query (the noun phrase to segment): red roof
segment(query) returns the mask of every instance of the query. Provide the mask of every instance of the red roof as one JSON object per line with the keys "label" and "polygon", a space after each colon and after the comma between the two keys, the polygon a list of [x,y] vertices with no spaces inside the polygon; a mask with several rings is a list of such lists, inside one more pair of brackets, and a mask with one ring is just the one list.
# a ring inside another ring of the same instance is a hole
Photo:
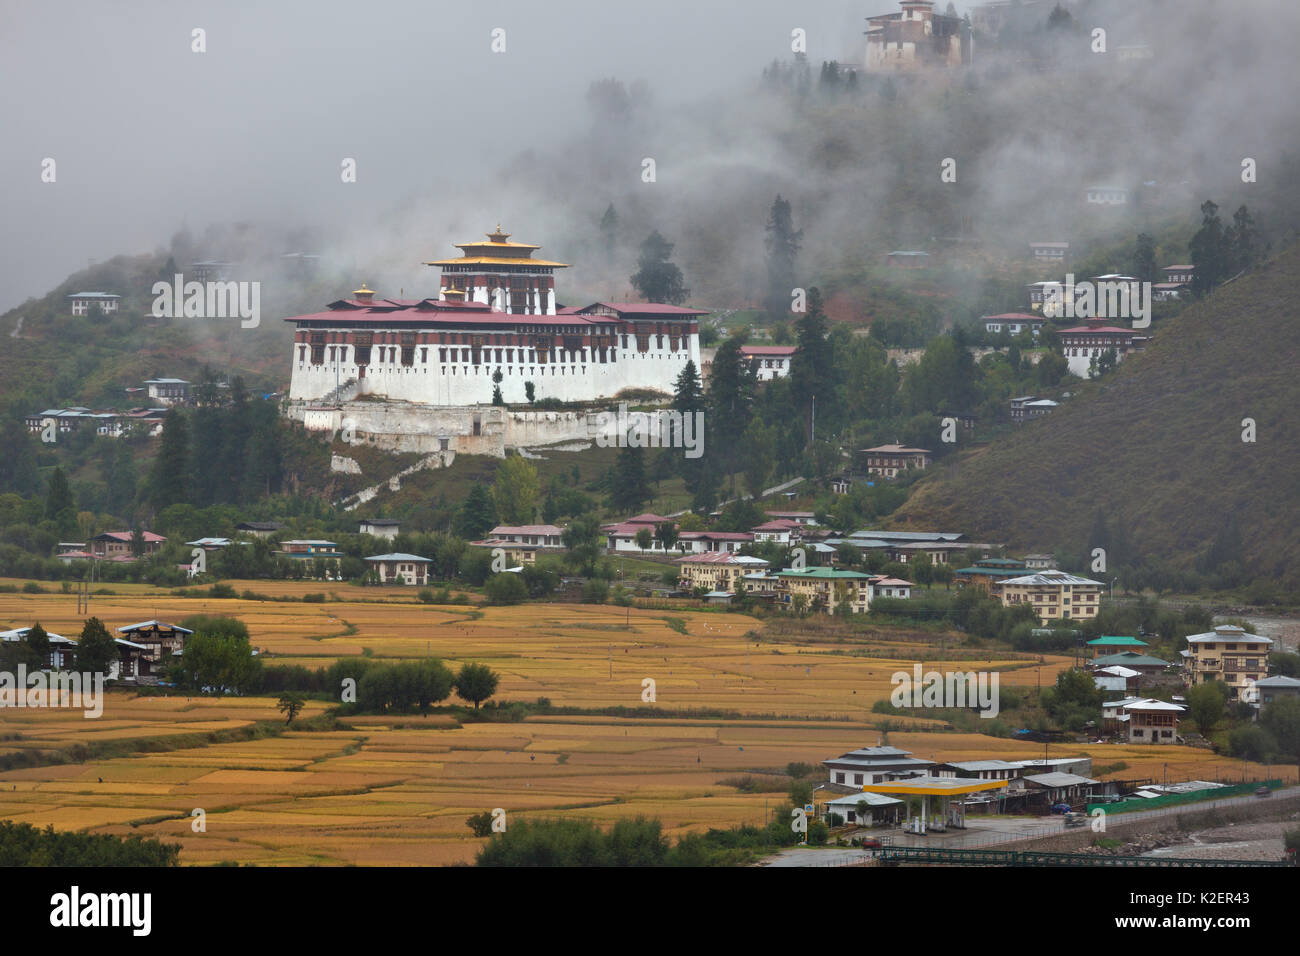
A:
{"label": "red roof", "polygon": [[[105,538],[128,543],[132,540],[133,533],[129,531],[122,532],[105,532],[98,535],[93,540],[105,539]],[[165,537],[146,531],[142,532],[143,541],[147,543],[167,541]]]}
{"label": "red roof", "polygon": [[1041,316],[1023,313],[1014,312],[1000,314],[983,316],[982,318],[986,320],[990,319],[1005,320],[1018,320],[1025,321],[1030,320],[1038,322],[1046,321]]}
{"label": "red roof", "polygon": [[775,519],[756,526],[752,531],[771,531],[794,530],[803,528],[798,522],[788,519]]}
{"label": "red roof", "polygon": [[756,346],[744,345],[740,350],[743,355],[792,355],[796,350],[796,346]]}

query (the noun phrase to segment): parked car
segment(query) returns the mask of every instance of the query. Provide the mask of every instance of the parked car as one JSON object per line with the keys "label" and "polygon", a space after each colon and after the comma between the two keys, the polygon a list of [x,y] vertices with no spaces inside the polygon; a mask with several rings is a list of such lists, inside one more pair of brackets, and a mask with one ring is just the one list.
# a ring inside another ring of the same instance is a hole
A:
{"label": "parked car", "polygon": [[1053,814],[1067,814],[1071,812],[1071,806],[1066,803],[1057,803],[1059,804],[1052,805],[1049,812]]}
{"label": "parked car", "polygon": [[1260,786],[1255,792],[1255,796],[1263,798],[1272,796],[1272,789],[1266,786]]}
{"label": "parked car", "polygon": [[883,845],[882,841],[878,838],[870,837],[858,841],[858,846],[863,849],[881,849]]}

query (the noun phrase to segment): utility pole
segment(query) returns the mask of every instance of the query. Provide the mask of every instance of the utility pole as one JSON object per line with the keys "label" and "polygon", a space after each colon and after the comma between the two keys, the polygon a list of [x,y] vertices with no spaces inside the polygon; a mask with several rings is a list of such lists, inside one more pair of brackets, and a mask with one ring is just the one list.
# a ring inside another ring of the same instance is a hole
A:
{"label": "utility pole", "polygon": [[609,679],[612,680],[612,641],[609,645]]}

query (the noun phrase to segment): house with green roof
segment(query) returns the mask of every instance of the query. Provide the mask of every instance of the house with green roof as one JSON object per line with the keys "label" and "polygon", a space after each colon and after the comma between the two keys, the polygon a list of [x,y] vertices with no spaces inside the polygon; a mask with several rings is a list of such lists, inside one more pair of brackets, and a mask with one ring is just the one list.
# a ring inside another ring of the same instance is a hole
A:
{"label": "house with green roof", "polygon": [[1089,664],[1094,669],[1109,667],[1117,665],[1135,670],[1144,675],[1155,675],[1174,665],[1169,662],[1151,656],[1128,651],[1095,657]]}
{"label": "house with green roof", "polygon": [[1099,655],[1103,650],[1112,648],[1121,649],[1129,649],[1148,646],[1147,642],[1140,640],[1136,637],[1128,636],[1102,635],[1101,637],[1087,641],[1086,645],[1094,650],[1094,657]]}

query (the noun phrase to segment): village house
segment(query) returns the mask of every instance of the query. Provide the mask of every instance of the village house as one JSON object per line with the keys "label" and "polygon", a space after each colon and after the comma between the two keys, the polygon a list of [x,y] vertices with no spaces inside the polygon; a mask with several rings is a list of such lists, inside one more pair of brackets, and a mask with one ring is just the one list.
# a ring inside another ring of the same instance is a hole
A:
{"label": "village house", "polygon": [[283,541],[280,549],[272,553],[278,556],[298,560],[321,558],[326,559],[338,559],[344,557],[335,542],[321,539],[296,539]]}
{"label": "village house", "polygon": [[1084,197],[1087,204],[1105,206],[1118,206],[1127,204],[1129,193],[1128,189],[1111,186],[1092,186],[1084,189]]}
{"label": "village house", "polygon": [[1300,696],[1300,679],[1281,675],[1275,675],[1255,681],[1253,691],[1254,703],[1258,706],[1266,706],[1278,700],[1285,699],[1294,699]]}
{"label": "village house", "polygon": [[766,346],[756,345],[743,345],[740,349],[742,359],[746,361],[755,369],[757,381],[767,381],[788,376],[790,372],[791,364],[796,347],[781,345]]}
{"label": "village house", "polygon": [[1176,284],[1183,286],[1190,286],[1194,278],[1195,266],[1191,264],[1174,264],[1163,268],[1166,283]]}
{"label": "village house", "polygon": [[229,546],[233,543],[231,539],[223,537],[203,537],[185,543],[188,547],[195,548],[200,548],[208,552],[213,552]]}
{"label": "village house", "polygon": [[817,525],[814,512],[810,511],[770,511],[765,511],[765,515],[770,519],[779,519],[792,521],[804,526]]}
{"label": "village house", "polygon": [[504,539],[489,538],[484,540],[468,542],[469,546],[494,551],[500,549],[508,569],[522,568],[527,565],[535,565],[538,546],[517,544]]}
{"label": "village house", "polygon": [[1092,758],[1084,756],[1080,757],[1036,758],[1010,761],[1017,764],[1026,772],[1046,773],[1051,772],[1060,772],[1086,776],[1092,772]]}
{"label": "village house", "polygon": [[809,610],[833,613],[842,605],[847,605],[851,613],[864,613],[870,608],[871,576],[863,573],[822,567],[785,568],[775,574],[778,579],[778,599],[788,610],[802,606]]}
{"label": "village house", "polygon": [[1010,399],[1010,416],[1012,421],[1017,424],[1046,415],[1058,407],[1059,403],[1053,400],[1036,398],[1036,396],[1021,396]]}
{"label": "village house", "polygon": [[1063,262],[1068,253],[1070,243],[1062,241],[1031,241],[1029,245],[1030,253],[1033,258],[1040,261],[1048,261]]}
{"label": "village house", "polygon": [[1135,693],[1139,688],[1142,675],[1140,671],[1120,665],[1111,665],[1105,667],[1097,668],[1093,673],[1094,686],[1107,693]]}
{"label": "village house", "polygon": [[1073,304],[1074,286],[1058,281],[1047,280],[1031,283],[1026,286],[1031,311],[1041,313],[1045,316],[1052,317],[1064,313],[1066,303]]}
{"label": "village house", "polygon": [[1090,378],[1092,360],[1100,357],[1108,351],[1113,351],[1117,363],[1126,357],[1145,348],[1148,337],[1135,334],[1134,329],[1105,325],[1098,320],[1083,325],[1061,330],[1058,336],[1068,363],[1069,371],[1081,378]]}
{"label": "village house", "polygon": [[34,434],[44,431],[53,423],[56,434],[69,434],[79,431],[82,427],[93,428],[98,435],[116,438],[122,436],[127,430],[118,413],[103,411],[96,412],[84,407],[73,407],[64,409],[58,408],[45,409],[38,413],[25,416],[25,421],[28,431]]}
{"label": "village house", "polygon": [[981,318],[986,332],[992,335],[1000,334],[1004,331],[1011,336],[1017,336],[1026,331],[1030,331],[1036,336],[1046,320],[1043,317],[1026,313],[1011,312],[994,315],[986,315]]}
{"label": "village house", "polygon": [[1181,705],[1151,699],[1144,699],[1124,705],[1121,711],[1128,716],[1128,743],[1172,744],[1178,742],[1177,728],[1180,715],[1187,709]]}
{"label": "village house", "polygon": [[970,65],[972,52],[971,28],[967,22],[957,17],[934,13],[934,0],[901,0],[901,11],[867,17],[865,68],[868,72],[882,73],[913,72],[957,68]]}
{"label": "village house", "polygon": [[[40,666],[44,669],[68,669],[74,667],[77,642],[62,635],[47,631],[49,642],[49,650],[46,660]],[[23,627],[10,630],[0,631],[0,641],[10,643],[25,642],[32,627]]]}
{"label": "village house", "polygon": [[891,479],[908,470],[914,468],[923,470],[933,462],[933,453],[927,449],[906,447],[895,443],[858,450],[859,462],[867,475],[877,475]]}
{"label": "village house", "polygon": [[365,558],[371,569],[376,573],[381,584],[399,584],[415,586],[427,585],[429,578],[428,571],[432,561],[421,556],[402,553],[390,553]]}
{"label": "village house", "polygon": [[825,814],[835,813],[844,819],[847,824],[863,827],[891,825],[897,823],[905,801],[882,794],[866,792],[859,792],[841,796],[825,802],[823,806]]}
{"label": "village house", "polygon": [[228,281],[231,273],[232,263],[227,261],[219,260],[204,260],[191,263],[190,274],[186,277],[188,281],[195,281],[201,283],[205,283],[209,281]]}
{"label": "village house", "polygon": [[398,519],[384,518],[362,519],[359,524],[359,533],[376,537],[381,537],[392,540],[400,533],[400,523]]}
{"label": "village house", "polygon": [[1271,639],[1251,634],[1237,625],[1217,625],[1213,631],[1187,636],[1187,648],[1182,654],[1188,685],[1193,686],[1213,681],[1220,681],[1229,686],[1232,700],[1239,700],[1241,692],[1250,684],[1266,677],[1268,672],[1268,655],[1273,643]]}
{"label": "village house", "polygon": [[1050,554],[1035,553],[1026,555],[1022,559],[1024,564],[1028,569],[1033,571],[1046,570],[1055,570],[1058,565],[1054,556]]}
{"label": "village house", "polygon": [[1031,605],[1043,623],[1054,620],[1075,620],[1093,618],[1098,614],[1101,593],[1104,586],[1101,582],[1056,571],[1048,571],[1006,579],[1001,582],[999,597],[1005,607],[1026,603]]}
{"label": "village house", "polygon": [[1174,664],[1152,656],[1130,651],[1125,651],[1096,657],[1086,664],[1094,673],[1103,669],[1118,666],[1136,671],[1144,677],[1154,677],[1162,674]]}
{"label": "village house", "polygon": [[1085,642],[1085,646],[1092,651],[1094,659],[1105,654],[1119,653],[1126,650],[1136,653],[1142,653],[1135,648],[1147,647],[1148,643],[1132,636],[1103,635],[1097,638]]}
{"label": "village house", "polygon": [[550,524],[516,526],[498,525],[490,531],[489,538],[501,540],[516,544],[531,545],[544,548],[563,548],[562,538],[563,530],[557,526]]}
{"label": "village house", "polygon": [[937,764],[930,772],[933,776],[987,780],[1004,780],[1009,782],[1021,776],[1024,768],[1019,764],[999,759],[986,759],[982,760],[952,761]]}
{"label": "village house", "polygon": [[[133,531],[119,531],[117,532],[104,532],[91,539],[89,543],[91,552],[95,557],[108,560],[136,560],[132,550]],[[145,531],[141,533],[143,550],[141,556],[146,556],[156,553],[167,539],[163,536]]]}
{"label": "village house", "polygon": [[693,590],[703,587],[712,592],[725,592],[729,594],[744,593],[744,576],[751,573],[762,573],[770,563],[760,558],[716,551],[684,556],[675,560],[679,570],[679,582],[682,589]]}
{"label": "village house", "polygon": [[67,296],[71,304],[71,315],[76,316],[86,316],[95,311],[108,316],[118,311],[121,295],[101,292],[79,292]]}
{"label": "village house", "polygon": [[934,761],[913,757],[911,752],[890,746],[864,747],[821,762],[827,769],[830,783],[857,787],[865,785],[883,783],[889,780],[927,772],[935,765]]}
{"label": "village house", "polygon": [[1084,801],[1091,787],[1100,781],[1073,773],[1056,771],[1037,774],[1026,774],[1023,778],[1024,786],[1031,798],[1035,798],[1049,805],[1064,803],[1074,805]]}
{"label": "village house", "polygon": [[737,553],[745,546],[754,542],[753,532],[734,532],[700,531],[698,532],[679,532],[675,550],[692,553],[700,553],[722,551]]}
{"label": "village house", "polygon": [[973,566],[957,569],[954,573],[954,578],[959,588],[967,586],[977,586],[996,596],[1002,581],[1024,576],[1029,569],[1025,562],[1007,558],[990,558],[979,559]]}
{"label": "village house", "polygon": [[1107,735],[1119,735],[1127,738],[1129,717],[1124,708],[1130,704],[1140,702],[1146,699],[1139,696],[1129,695],[1116,699],[1102,702],[1102,732]]}
{"label": "village house", "polygon": [[236,531],[256,537],[267,538],[283,528],[282,524],[275,522],[266,522],[247,521],[236,524]]}
{"label": "village house", "polygon": [[905,564],[910,563],[915,556],[923,554],[934,564],[952,564],[954,556],[962,557],[971,545],[963,543],[936,541],[910,541],[889,543],[885,549],[885,553],[888,558]]}
{"label": "village house", "polygon": [[787,519],[774,519],[755,526],[752,530],[753,539],[755,543],[768,542],[773,542],[783,545],[789,545],[800,540],[802,526],[799,522]]}
{"label": "village house", "polygon": [[148,397],[166,405],[182,404],[188,400],[190,395],[190,383],[184,380],[172,378],[160,378],[145,381]]}
{"label": "village house", "polygon": [[118,628],[118,633],[135,646],[141,648],[133,676],[141,683],[156,681],[173,659],[182,655],[187,640],[194,632],[181,626],[154,620],[150,620]]}
{"label": "village house", "polygon": [[910,599],[910,591],[915,586],[912,582],[892,577],[873,577],[871,581],[871,600],[880,597],[898,599]]}

